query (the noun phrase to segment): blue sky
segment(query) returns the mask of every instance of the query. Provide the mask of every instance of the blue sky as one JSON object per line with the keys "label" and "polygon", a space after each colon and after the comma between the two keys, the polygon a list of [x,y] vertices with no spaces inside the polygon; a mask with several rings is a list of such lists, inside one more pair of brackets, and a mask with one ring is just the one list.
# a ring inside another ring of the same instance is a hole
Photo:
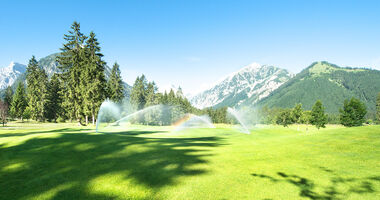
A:
{"label": "blue sky", "polygon": [[84,34],[94,31],[100,41],[105,60],[110,66],[116,61],[121,65],[122,75],[126,82],[132,84],[137,75],[144,73],[148,79],[156,81],[161,88],[166,88],[173,84],[182,86],[185,93],[195,93],[244,66],[253,62],[278,66],[296,73],[309,65],[314,61],[325,60],[343,66],[364,66],[380,69],[380,1],[263,1],[198,1],[194,0],[182,1],[71,1],[8,1],[0,0],[0,67],[6,67],[12,61],[27,64],[29,58],[33,55],[40,58],[59,51],[63,43],[63,37],[74,20],[80,21]]}

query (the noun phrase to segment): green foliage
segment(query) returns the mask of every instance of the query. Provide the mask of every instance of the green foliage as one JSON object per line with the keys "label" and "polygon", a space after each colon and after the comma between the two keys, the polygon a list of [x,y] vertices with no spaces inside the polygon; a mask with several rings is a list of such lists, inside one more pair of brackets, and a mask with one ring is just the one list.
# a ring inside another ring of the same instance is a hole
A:
{"label": "green foliage", "polygon": [[303,111],[303,113],[300,119],[300,122],[304,124],[311,124],[311,117],[312,119],[311,111],[305,110],[307,111]]}
{"label": "green foliage", "polygon": [[314,124],[318,129],[322,127],[323,128],[325,128],[325,124],[327,123],[327,117],[325,114],[324,110],[325,110],[323,106],[321,101],[319,100],[317,100],[313,106],[312,108],[310,122],[313,126]]}
{"label": "green foliage", "polygon": [[115,102],[120,102],[124,97],[124,89],[119,66],[115,61],[115,63],[112,68],[110,78],[108,82],[108,93],[110,100],[114,101]]}
{"label": "green foliage", "polygon": [[301,119],[303,112],[302,105],[303,104],[299,103],[297,104],[296,104],[294,108],[293,108],[291,112],[292,116],[292,121],[296,123],[301,123]]}
{"label": "green foliage", "polygon": [[363,102],[360,101],[360,100],[353,97],[350,101],[346,100],[345,99],[343,109],[340,109],[340,121],[342,125],[350,127],[355,126],[360,126],[365,122],[364,118],[367,112],[366,107]]}
{"label": "green foliage", "polygon": [[280,111],[276,118],[276,123],[285,127],[286,127],[291,124],[293,123],[293,119],[294,119],[292,115],[292,110],[290,109],[282,109],[284,110]]}
{"label": "green foliage", "polygon": [[137,77],[134,84],[133,84],[131,92],[131,103],[135,106],[137,110],[140,110],[144,108],[146,103],[147,91],[148,87],[148,83],[145,77],[145,75],[141,75],[141,77]]}
{"label": "green foliage", "polygon": [[[81,81],[82,81],[81,88],[82,86],[82,91],[84,107],[84,112],[87,120],[87,116],[91,116],[93,124],[95,124],[95,119],[99,110],[101,104],[105,99],[107,94],[106,93],[107,82],[105,78],[105,63],[102,59],[103,55],[100,53],[101,47],[100,49],[99,43],[95,35],[95,33],[91,32],[89,37],[86,42],[85,49],[85,53],[84,62],[86,63],[85,68],[83,71]],[[111,81],[115,81],[113,79],[112,73],[111,77]],[[112,98],[115,98],[115,94],[114,92]],[[120,72],[118,75],[120,76]],[[121,84],[121,77],[120,82]]]}
{"label": "green foliage", "polygon": [[5,126],[6,122],[7,124],[8,110],[8,105],[5,101],[1,101],[0,99],[0,120],[3,126]]}
{"label": "green foliage", "polygon": [[44,121],[45,120],[47,101],[47,90],[48,78],[45,70],[39,67],[37,61],[34,56],[29,60],[26,78],[27,82],[28,100],[29,100],[28,105],[28,111],[30,111],[30,115],[32,119],[40,121]]}
{"label": "green foliage", "polygon": [[23,115],[24,111],[27,106],[27,98],[25,90],[25,87],[22,81],[18,85],[11,104],[11,112],[14,117],[23,119]]}
{"label": "green foliage", "polygon": [[46,116],[49,121],[56,121],[58,117],[63,115],[62,102],[63,101],[62,88],[61,89],[62,84],[59,79],[58,74],[54,74],[49,82],[48,86],[47,105],[46,112]]}
{"label": "green foliage", "polygon": [[8,111],[9,113],[11,105],[13,97],[13,91],[11,87],[9,85],[6,89],[4,98],[4,102],[7,106],[8,108],[7,112]]}
{"label": "green foliage", "polygon": [[83,90],[83,82],[81,79],[83,76],[83,67],[87,65],[85,58],[86,52],[84,47],[84,43],[87,38],[80,31],[80,23],[74,22],[71,27],[67,34],[63,35],[66,42],[61,49],[61,53],[57,59],[59,63],[59,67],[62,72],[61,78],[64,84],[65,93],[64,100],[64,104],[70,118],[75,118],[80,124],[82,118],[84,114],[82,88]]}

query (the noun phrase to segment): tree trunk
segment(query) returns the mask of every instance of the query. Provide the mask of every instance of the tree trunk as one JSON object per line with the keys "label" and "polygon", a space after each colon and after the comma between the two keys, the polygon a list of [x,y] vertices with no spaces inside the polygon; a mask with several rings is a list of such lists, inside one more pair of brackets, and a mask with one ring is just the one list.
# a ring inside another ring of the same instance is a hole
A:
{"label": "tree trunk", "polygon": [[86,125],[88,125],[88,116],[86,114],[85,118],[86,122]]}
{"label": "tree trunk", "polygon": [[93,113],[92,116],[92,124],[95,125],[95,117]]}

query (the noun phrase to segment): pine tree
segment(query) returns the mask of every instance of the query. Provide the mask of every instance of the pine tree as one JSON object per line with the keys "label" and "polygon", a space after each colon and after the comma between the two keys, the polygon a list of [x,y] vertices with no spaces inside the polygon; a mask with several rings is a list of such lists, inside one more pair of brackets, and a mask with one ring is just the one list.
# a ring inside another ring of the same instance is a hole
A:
{"label": "pine tree", "polygon": [[366,107],[363,102],[360,101],[360,100],[353,97],[350,101],[346,100],[345,99],[343,109],[339,109],[340,115],[340,121],[342,125],[350,127],[355,126],[360,126],[364,123],[365,119],[364,118],[367,112]]}
{"label": "pine tree", "polygon": [[27,106],[27,102],[25,88],[25,87],[22,81],[18,85],[11,104],[11,111],[14,117],[22,119],[23,121],[23,115],[24,111]]}
{"label": "pine tree", "polygon": [[146,96],[147,81],[144,75],[140,76],[142,77],[137,77],[131,91],[131,102],[135,107],[138,110],[140,110],[144,108],[146,103]]}
{"label": "pine tree", "polygon": [[5,92],[4,102],[7,106],[8,110],[7,109],[8,114],[9,114],[12,101],[13,97],[13,91],[11,87],[9,86],[8,86]]}
{"label": "pine tree", "polygon": [[[101,47],[100,49],[99,43],[95,35],[92,31],[86,43],[86,57],[85,55],[86,63],[86,68],[84,72],[82,79],[82,93],[84,96],[84,100],[86,119],[86,125],[88,121],[87,115],[91,115],[92,123],[95,124],[95,119],[101,104],[105,100],[106,96],[106,92],[107,82],[105,78],[105,63],[102,59],[103,55],[100,53]],[[120,84],[121,90],[118,87],[117,91],[123,91],[122,90],[122,86]],[[120,76],[120,72],[116,75]],[[119,77],[120,81],[121,83],[121,77]]]}
{"label": "pine tree", "polygon": [[379,92],[377,97],[376,104],[376,111],[377,121],[380,122],[380,92]]}
{"label": "pine tree", "polygon": [[8,105],[5,101],[1,101],[0,99],[0,119],[3,126],[5,126],[6,122],[7,122],[8,112]]}
{"label": "pine tree", "polygon": [[59,79],[58,74],[54,74],[51,78],[51,79],[48,85],[47,105],[46,112],[46,117],[51,121],[52,121],[56,122],[57,118],[62,114],[62,101],[61,84]]}
{"label": "pine tree", "polygon": [[26,78],[27,82],[28,100],[29,100],[28,104],[30,113],[32,119],[40,121],[44,121],[46,113],[47,91],[47,84],[48,80],[47,75],[44,69],[40,68],[37,61],[34,56],[29,60],[29,63],[27,69],[27,74]]}
{"label": "pine tree", "polygon": [[68,114],[70,118],[76,118],[79,124],[82,124],[81,120],[84,114],[83,103],[83,99],[82,88],[83,81],[81,80],[83,71],[83,67],[85,66],[85,51],[84,44],[86,37],[80,31],[80,25],[78,22],[74,22],[71,27],[71,30],[67,32],[69,33],[64,35],[66,42],[61,49],[61,55],[57,59],[59,63],[59,67],[62,71],[62,78],[65,85],[64,88],[65,90],[64,105],[67,109]]}
{"label": "pine tree", "polygon": [[325,124],[327,123],[327,117],[324,111],[325,109],[323,106],[321,101],[319,100],[317,100],[315,104],[314,104],[312,108],[310,122],[311,124],[316,126],[318,129],[322,127],[323,128],[325,128]]}
{"label": "pine tree", "polygon": [[115,102],[120,102],[124,97],[124,92],[123,83],[122,81],[120,69],[118,63],[117,65],[116,61],[112,68],[110,78],[108,82],[108,94],[110,99]]}

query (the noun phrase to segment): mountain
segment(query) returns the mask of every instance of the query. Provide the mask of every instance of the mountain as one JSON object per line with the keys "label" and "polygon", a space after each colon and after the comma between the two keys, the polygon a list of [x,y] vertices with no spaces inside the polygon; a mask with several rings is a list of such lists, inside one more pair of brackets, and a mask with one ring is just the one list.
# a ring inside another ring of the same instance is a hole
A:
{"label": "mountain", "polygon": [[11,62],[9,66],[4,68],[0,68],[0,90],[4,89],[9,86],[13,84],[17,79],[19,76],[26,72],[26,65],[21,64],[13,62]]}
{"label": "mountain", "polygon": [[245,104],[248,102],[254,103],[269,95],[274,90],[290,79],[293,75],[289,71],[272,66],[266,65],[261,65],[257,63],[253,63],[231,74],[209,89],[198,94],[191,98],[191,102],[196,108],[231,106],[237,106]]}
{"label": "mountain", "polygon": [[[11,63],[8,67],[4,68],[0,68],[0,94],[4,92],[3,91],[6,87],[10,86],[14,89],[16,88],[17,84],[21,81],[26,81],[26,70],[27,66],[17,63],[11,62]],[[59,63],[56,61],[58,56],[59,56],[59,53],[55,53],[42,58],[38,61],[38,65],[43,68],[46,72],[49,78],[55,73],[59,73],[60,71],[58,67]],[[131,88],[127,83],[123,82],[126,93],[126,96],[129,96]],[[107,80],[109,77],[111,72],[111,68],[110,67],[106,65],[105,68],[105,73]]]}
{"label": "mountain", "polygon": [[353,97],[361,99],[366,105],[369,112],[375,112],[375,106],[376,96],[380,91],[380,71],[376,70],[361,68],[343,68],[333,64],[323,61],[321,62],[316,62],[311,65],[274,91],[265,98],[261,99],[256,106],[280,107],[293,107],[297,103],[302,103],[305,110],[306,109],[310,109],[316,100],[320,99],[325,107],[327,113],[338,113],[340,107],[342,107],[344,100]]}

